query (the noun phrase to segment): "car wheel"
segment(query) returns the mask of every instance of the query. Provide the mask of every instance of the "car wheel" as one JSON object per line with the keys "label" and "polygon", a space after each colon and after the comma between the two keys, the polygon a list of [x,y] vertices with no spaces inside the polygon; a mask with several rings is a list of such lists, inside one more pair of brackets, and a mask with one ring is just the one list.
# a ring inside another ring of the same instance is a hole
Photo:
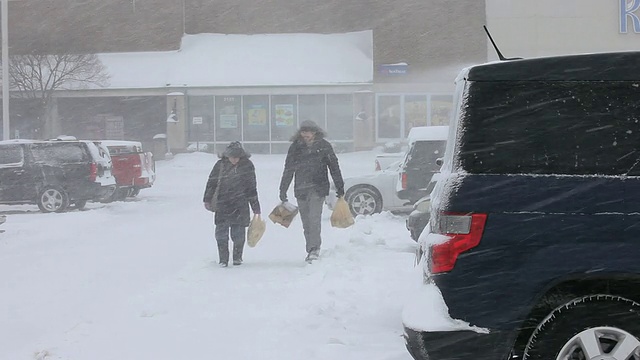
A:
{"label": "car wheel", "polygon": [[140,193],[140,189],[138,188],[135,188],[131,189],[128,195],[130,197],[135,197]]}
{"label": "car wheel", "polygon": [[571,360],[575,359],[630,360],[640,360],[640,304],[621,297],[606,295],[592,295],[577,299],[556,309],[539,324],[528,341],[523,358],[527,360]]}
{"label": "car wheel", "polygon": [[117,188],[111,194],[111,195],[100,200],[100,202],[105,203],[110,203],[116,201],[120,201],[125,200],[125,199],[129,192],[129,189]]}
{"label": "car wheel", "polygon": [[74,201],[74,206],[75,208],[80,210],[84,208],[86,205],[87,201],[86,199],[84,200],[78,200]]}
{"label": "car wheel", "polygon": [[66,192],[60,188],[55,186],[46,186],[39,194],[37,200],[37,204],[39,208],[42,212],[48,213],[53,212],[62,212],[68,208],[69,204],[69,200],[68,196]]}
{"label": "car wheel", "polygon": [[350,190],[347,196],[347,202],[353,215],[355,216],[360,215],[369,215],[381,212],[382,208],[382,200],[380,196],[377,192],[369,188],[363,187],[359,187],[352,190]]}

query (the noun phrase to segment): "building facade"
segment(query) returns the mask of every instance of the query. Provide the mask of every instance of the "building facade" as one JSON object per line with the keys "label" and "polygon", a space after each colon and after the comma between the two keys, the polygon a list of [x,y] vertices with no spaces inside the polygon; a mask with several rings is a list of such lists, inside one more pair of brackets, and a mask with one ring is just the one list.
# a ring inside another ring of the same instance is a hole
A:
{"label": "building facade", "polygon": [[[293,8],[288,0],[257,2],[239,0],[115,0],[107,2],[94,0],[45,2],[34,0],[10,2],[10,42],[13,53],[44,52],[129,52],[178,51],[183,34],[215,33],[224,34],[341,33],[372,31],[372,68],[370,81],[363,84],[291,84],[287,87],[229,86],[213,83],[208,86],[125,89],[112,89],[58,93],[46,135],[52,136],[59,132],[81,132],[86,136],[119,136],[145,141],[165,125],[174,142],[170,146],[180,149],[194,142],[214,142],[221,146],[232,140],[250,141],[256,152],[281,152],[301,118],[313,118],[326,127],[332,139],[345,150],[364,149],[389,140],[402,140],[412,126],[445,123],[451,102],[452,76],[457,70],[457,66],[485,61],[486,41],[480,29],[485,20],[484,1],[475,1],[468,4],[454,3],[442,0],[381,2],[304,0]],[[158,117],[157,106],[164,101],[166,114],[150,123],[149,116]],[[155,110],[143,110],[134,103],[153,105]],[[172,112],[183,121],[165,122]],[[293,118],[280,118],[278,112],[292,114]],[[33,133],[23,123],[22,134]],[[167,96],[171,93],[182,93],[182,96]],[[80,105],[88,102],[95,104],[89,107]],[[87,113],[87,109],[95,109],[93,114]],[[142,125],[151,130],[140,131]],[[89,14],[101,13],[100,18]]]}
{"label": "building facade", "polygon": [[[402,141],[412,126],[447,124],[451,111],[454,78],[462,67],[498,59],[482,28],[486,24],[505,57],[531,57],[592,52],[636,50],[640,48],[640,0],[579,0],[551,1],[490,0],[455,2],[441,0],[381,2],[303,0],[294,8],[285,0],[254,3],[248,0],[142,0],[86,1],[58,0],[54,2],[23,0],[10,3],[10,42],[13,53],[68,51],[103,53],[126,52],[179,52],[184,34],[270,34],[371,32],[371,77],[356,83],[343,83],[338,80],[321,83],[305,82],[237,84],[221,81],[191,85],[169,83],[158,86],[140,86],[58,92],[51,108],[46,136],[76,132],[85,137],[118,137],[146,142],[159,133],[169,134],[170,148],[183,149],[194,143],[210,143],[219,148],[234,140],[242,140],[254,152],[283,152],[298,123],[305,118],[313,119],[326,128],[338,147],[346,151],[364,149],[390,141]],[[28,134],[29,107],[17,98],[11,112],[13,132]],[[256,58],[271,52],[267,48],[255,52]],[[302,68],[315,61],[307,59],[297,64]],[[97,6],[106,16],[92,16]]]}

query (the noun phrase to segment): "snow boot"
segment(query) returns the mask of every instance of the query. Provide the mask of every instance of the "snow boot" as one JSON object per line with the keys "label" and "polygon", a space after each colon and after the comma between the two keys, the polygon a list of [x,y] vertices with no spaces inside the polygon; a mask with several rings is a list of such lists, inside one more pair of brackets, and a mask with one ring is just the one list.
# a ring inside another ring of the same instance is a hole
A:
{"label": "snow boot", "polygon": [[314,250],[314,251],[309,252],[305,260],[307,263],[311,263],[319,258],[319,252]]}

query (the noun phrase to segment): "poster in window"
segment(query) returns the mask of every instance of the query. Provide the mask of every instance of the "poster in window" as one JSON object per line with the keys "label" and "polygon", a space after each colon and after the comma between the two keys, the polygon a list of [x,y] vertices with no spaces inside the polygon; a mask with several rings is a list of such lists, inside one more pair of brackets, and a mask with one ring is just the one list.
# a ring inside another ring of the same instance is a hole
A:
{"label": "poster in window", "polygon": [[275,104],[275,125],[282,127],[290,126],[294,126],[294,114],[293,110],[294,108],[293,104]]}
{"label": "poster in window", "polygon": [[237,115],[235,114],[221,114],[220,117],[220,128],[223,129],[233,129],[238,128],[238,122]]}
{"label": "poster in window", "polygon": [[119,116],[107,116],[105,119],[105,136],[107,139],[120,140],[124,139],[124,130],[123,117]]}
{"label": "poster in window", "polygon": [[449,125],[450,118],[452,113],[453,105],[451,102],[445,101],[432,101],[431,108],[431,125],[435,126],[444,125]]}
{"label": "poster in window", "polygon": [[247,124],[251,126],[265,126],[267,123],[267,110],[261,105],[252,105],[247,111]]}

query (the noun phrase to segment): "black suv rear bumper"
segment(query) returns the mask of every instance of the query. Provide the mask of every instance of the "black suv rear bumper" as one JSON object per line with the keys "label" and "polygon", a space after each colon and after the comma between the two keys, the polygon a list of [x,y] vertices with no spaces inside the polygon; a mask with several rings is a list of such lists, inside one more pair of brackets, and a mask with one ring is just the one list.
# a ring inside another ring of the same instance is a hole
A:
{"label": "black suv rear bumper", "polygon": [[507,334],[493,331],[487,334],[470,331],[455,331],[421,332],[404,327],[405,334],[404,335],[407,349],[414,359],[419,360],[502,360],[507,359],[510,352],[506,344],[505,339]]}

